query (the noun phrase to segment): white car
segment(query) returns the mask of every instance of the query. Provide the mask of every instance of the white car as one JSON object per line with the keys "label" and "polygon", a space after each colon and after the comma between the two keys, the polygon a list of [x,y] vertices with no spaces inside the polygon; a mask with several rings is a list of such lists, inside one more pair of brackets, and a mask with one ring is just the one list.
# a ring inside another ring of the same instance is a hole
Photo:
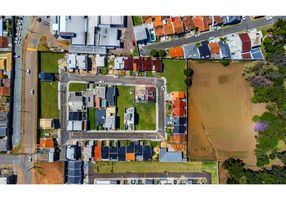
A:
{"label": "white car", "polygon": [[156,101],[158,102],[159,101],[159,97],[156,97]]}
{"label": "white car", "polygon": [[31,89],[30,94],[33,95],[34,95],[34,89]]}
{"label": "white car", "polygon": [[210,40],[214,39],[214,37],[209,37],[209,41]]}
{"label": "white car", "polygon": [[165,87],[161,87],[162,91],[165,91]]}
{"label": "white car", "polygon": [[15,54],[14,57],[15,58],[19,58],[20,56]]}
{"label": "white car", "polygon": [[271,20],[273,17],[272,16],[268,16],[267,15],[266,20]]}
{"label": "white car", "polygon": [[28,160],[29,158],[29,162],[32,162],[32,156],[29,156]]}
{"label": "white car", "polygon": [[30,74],[30,69],[27,69],[26,72],[28,74]]}

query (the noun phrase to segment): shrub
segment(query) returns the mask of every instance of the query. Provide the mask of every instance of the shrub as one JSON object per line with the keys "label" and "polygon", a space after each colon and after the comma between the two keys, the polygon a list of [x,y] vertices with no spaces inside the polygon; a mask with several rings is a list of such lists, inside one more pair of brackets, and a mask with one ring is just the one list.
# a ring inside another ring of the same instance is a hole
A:
{"label": "shrub", "polygon": [[231,63],[231,61],[226,59],[222,59],[221,61],[220,59],[220,63],[224,66],[226,67],[227,66]]}
{"label": "shrub", "polygon": [[162,49],[160,49],[159,52],[159,56],[162,58],[166,56],[166,51]]}
{"label": "shrub", "polygon": [[159,53],[156,49],[152,49],[150,53],[150,56],[155,57],[159,57]]}
{"label": "shrub", "polygon": [[192,84],[192,80],[190,79],[185,79],[185,81],[184,81],[187,86],[191,86]]}

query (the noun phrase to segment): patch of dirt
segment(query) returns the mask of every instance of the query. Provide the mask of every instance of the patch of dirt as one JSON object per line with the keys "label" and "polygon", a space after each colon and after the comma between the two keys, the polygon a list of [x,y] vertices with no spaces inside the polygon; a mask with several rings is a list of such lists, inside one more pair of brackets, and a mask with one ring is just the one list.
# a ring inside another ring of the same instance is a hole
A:
{"label": "patch of dirt", "polygon": [[256,114],[262,114],[265,110],[265,104],[251,104],[252,91],[248,83],[241,75],[245,63],[233,63],[227,67],[223,67],[220,63],[199,63],[191,62],[191,67],[194,71],[193,80],[193,84],[189,92],[190,96],[189,117],[189,122],[188,141],[189,145],[188,150],[190,159],[199,159],[203,160],[216,159],[221,162],[230,157],[243,159],[246,164],[255,164],[256,160],[254,152],[256,142],[255,138],[254,125],[251,118]]}
{"label": "patch of dirt", "polygon": [[32,183],[35,184],[64,184],[64,162],[51,162],[53,163],[45,162],[36,162],[35,165],[36,167],[33,168],[32,173]]}

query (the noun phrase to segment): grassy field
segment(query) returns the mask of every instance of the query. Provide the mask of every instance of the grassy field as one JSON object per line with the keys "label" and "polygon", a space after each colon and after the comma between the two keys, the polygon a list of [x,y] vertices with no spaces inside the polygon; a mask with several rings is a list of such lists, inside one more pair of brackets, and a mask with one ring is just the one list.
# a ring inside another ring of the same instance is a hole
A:
{"label": "grassy field", "polygon": [[162,76],[166,78],[167,82],[167,89],[168,93],[175,91],[186,91],[186,86],[184,81],[186,77],[185,78],[184,71],[185,67],[186,69],[186,61],[184,60],[176,60],[164,59],[163,62],[164,66]]}
{"label": "grassy field", "polygon": [[95,130],[96,128],[96,109],[94,108],[89,108],[88,111],[88,119],[90,126],[90,130]]}
{"label": "grassy field", "polygon": [[191,104],[188,119],[190,118],[188,132],[189,144],[189,158],[196,159],[210,158],[206,155],[212,155],[211,151],[215,150],[216,159],[222,161],[230,157],[242,159],[246,164],[256,164],[256,159],[254,152],[256,143],[255,139],[254,124],[251,118],[257,114],[259,115],[265,111],[265,104],[251,104],[252,91],[248,83],[241,75],[245,63],[231,63],[228,67],[224,67],[219,63],[194,63],[190,65],[194,71],[193,82],[189,92],[192,97],[188,100]]}
{"label": "grassy field", "polygon": [[217,166],[216,162],[195,162],[177,163],[173,163],[151,162],[97,162],[94,166],[94,172],[97,173],[103,174],[116,173],[134,173],[167,172],[208,172],[212,174],[212,183],[214,184],[218,184],[218,181]]}
{"label": "grassy field", "polygon": [[124,109],[128,107],[135,107],[137,120],[135,118],[135,128],[138,130],[155,130],[156,126],[156,108],[155,103],[135,103],[134,100],[134,87],[130,86],[117,86],[118,95],[117,98],[117,115],[119,118],[119,124],[118,128],[122,130],[124,129]]}
{"label": "grassy field", "polygon": [[85,83],[70,83],[69,86],[69,91],[82,91],[86,90],[87,86],[87,84]]}
{"label": "grassy field", "polygon": [[42,52],[40,54],[40,70],[41,72],[58,73],[58,60],[64,57],[64,54],[62,53],[43,52]]}
{"label": "grassy field", "polygon": [[40,82],[40,86],[39,84],[40,90],[40,109],[41,109],[40,113],[40,117],[43,118],[59,118],[58,101],[58,91],[57,93],[58,87],[58,83],[57,81],[52,84],[49,82]]}
{"label": "grassy field", "polygon": [[132,19],[133,17],[133,22],[135,26],[138,25],[144,24],[143,23],[143,21],[141,16],[133,16]]}

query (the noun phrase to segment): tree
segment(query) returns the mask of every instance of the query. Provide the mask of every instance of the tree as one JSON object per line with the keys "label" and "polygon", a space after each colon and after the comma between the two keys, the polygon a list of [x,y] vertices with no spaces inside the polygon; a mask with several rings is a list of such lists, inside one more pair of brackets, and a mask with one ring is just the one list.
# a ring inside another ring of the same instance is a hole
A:
{"label": "tree", "polygon": [[192,80],[190,79],[185,79],[184,81],[187,86],[191,86],[192,84]]}
{"label": "tree", "polygon": [[150,56],[154,57],[158,57],[159,56],[159,52],[155,49],[152,49],[150,53]]}
{"label": "tree", "polygon": [[193,70],[190,68],[188,68],[184,70],[184,74],[187,76],[192,76],[193,74]]}
{"label": "tree", "polygon": [[226,59],[222,59],[221,61],[220,59],[220,63],[224,66],[228,66],[231,62],[231,61]]}
{"label": "tree", "polygon": [[278,152],[277,154],[277,156],[285,165],[286,163],[286,151],[282,152]]}
{"label": "tree", "polygon": [[160,49],[159,52],[159,56],[162,58],[166,56],[166,51],[162,49]]}

